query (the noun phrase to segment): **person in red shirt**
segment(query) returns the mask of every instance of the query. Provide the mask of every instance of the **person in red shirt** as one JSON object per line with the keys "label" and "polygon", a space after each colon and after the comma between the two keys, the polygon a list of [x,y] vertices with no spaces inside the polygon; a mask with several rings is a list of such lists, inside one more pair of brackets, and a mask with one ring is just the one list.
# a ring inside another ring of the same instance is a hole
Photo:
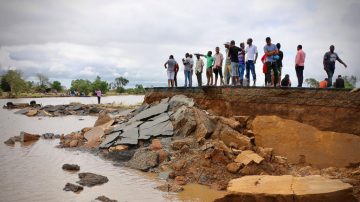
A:
{"label": "person in red shirt", "polygon": [[324,80],[319,83],[319,88],[327,88],[328,84],[328,78],[324,78],[326,79]]}
{"label": "person in red shirt", "polygon": [[268,73],[268,68],[266,62],[267,55],[265,54],[264,54],[261,59],[261,60],[263,64],[263,72],[265,76],[265,86],[268,86],[268,84],[271,84],[271,78],[269,78],[267,71]]}

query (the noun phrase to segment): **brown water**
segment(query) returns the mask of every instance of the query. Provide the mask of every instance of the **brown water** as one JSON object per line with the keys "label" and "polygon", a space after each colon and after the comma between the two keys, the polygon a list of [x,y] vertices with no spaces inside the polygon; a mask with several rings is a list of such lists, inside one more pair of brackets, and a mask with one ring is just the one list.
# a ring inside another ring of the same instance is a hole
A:
{"label": "brown water", "polygon": [[[13,111],[0,109],[0,201],[35,201],[39,202],[52,201],[91,201],[101,194],[119,201],[212,201],[225,193],[217,192],[206,187],[197,185],[189,185],[185,187],[185,191],[179,194],[168,194],[154,189],[161,181],[147,174],[122,167],[114,166],[112,162],[104,160],[92,154],[88,153],[55,148],[60,140],[45,140],[41,139],[33,144],[22,145],[18,143],[13,146],[8,146],[2,143],[11,136],[19,135],[20,131],[41,134],[48,132],[59,134],[66,134],[94,124],[96,117],[84,116],[50,117],[44,117],[40,119],[37,117],[27,117],[23,115],[16,115]],[[64,172],[61,168],[64,163],[73,163],[78,164],[81,168],[81,172],[91,172],[109,177],[109,182],[103,185],[90,188],[85,187],[83,191],[78,194],[71,192],[66,192],[62,190],[66,182],[75,183],[78,179],[77,173]],[[11,101],[15,103],[33,100],[44,105],[67,104],[71,102],[80,102],[86,104],[95,103],[97,99],[87,98],[39,98],[35,99],[0,100],[0,106],[4,105],[7,101]],[[143,101],[143,96],[119,96],[115,97],[107,97],[106,103],[113,102],[127,104],[135,104]]]}

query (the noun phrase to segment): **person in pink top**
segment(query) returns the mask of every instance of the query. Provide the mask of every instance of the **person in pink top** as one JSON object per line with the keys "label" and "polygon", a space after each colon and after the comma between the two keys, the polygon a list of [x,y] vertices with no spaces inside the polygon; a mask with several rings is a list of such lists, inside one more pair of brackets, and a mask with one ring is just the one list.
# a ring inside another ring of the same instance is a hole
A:
{"label": "person in pink top", "polygon": [[95,92],[96,95],[98,100],[98,104],[100,104],[100,101],[102,94],[100,89],[97,89]]}
{"label": "person in pink top", "polygon": [[296,86],[301,88],[303,83],[303,75],[305,59],[306,55],[304,51],[302,49],[302,45],[298,45],[297,47],[297,51],[298,51],[295,58],[295,68],[298,80],[298,86]]}

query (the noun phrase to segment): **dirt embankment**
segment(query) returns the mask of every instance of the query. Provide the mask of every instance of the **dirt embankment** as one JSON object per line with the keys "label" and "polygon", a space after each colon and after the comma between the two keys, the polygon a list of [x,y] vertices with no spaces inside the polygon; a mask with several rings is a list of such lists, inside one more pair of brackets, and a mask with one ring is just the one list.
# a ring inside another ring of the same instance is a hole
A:
{"label": "dirt embankment", "polygon": [[[344,134],[333,132],[328,134],[305,124],[270,116],[236,116],[229,118],[212,114],[208,111],[200,109],[195,101],[184,96],[175,96],[150,104],[146,104],[140,107],[126,115],[109,116],[105,113],[101,113],[95,125],[62,137],[59,147],[77,147],[94,149],[104,157],[121,162],[126,166],[148,172],[156,172],[166,180],[166,184],[158,188],[167,191],[181,191],[181,186],[190,183],[197,183],[207,185],[214,189],[221,190],[227,189],[229,182],[234,179],[249,175],[272,176],[290,175],[300,177],[320,175],[328,179],[340,179],[347,186],[340,185],[350,191],[351,197],[355,196],[359,199],[360,177],[360,156],[359,152],[360,138],[352,134]],[[341,141],[341,137],[348,138],[352,141]],[[339,148],[347,148],[340,152]],[[282,146],[287,145],[284,150]],[[320,179],[319,183],[324,183]]]}

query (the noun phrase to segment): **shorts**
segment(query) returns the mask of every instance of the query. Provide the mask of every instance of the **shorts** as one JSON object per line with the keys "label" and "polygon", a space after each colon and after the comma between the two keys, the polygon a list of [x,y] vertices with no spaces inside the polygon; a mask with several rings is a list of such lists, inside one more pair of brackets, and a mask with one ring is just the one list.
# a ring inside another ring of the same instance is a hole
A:
{"label": "shorts", "polygon": [[175,75],[175,71],[167,71],[168,80],[174,80]]}
{"label": "shorts", "polygon": [[231,62],[231,73],[232,71],[231,75],[234,77],[239,77],[239,63]]}

